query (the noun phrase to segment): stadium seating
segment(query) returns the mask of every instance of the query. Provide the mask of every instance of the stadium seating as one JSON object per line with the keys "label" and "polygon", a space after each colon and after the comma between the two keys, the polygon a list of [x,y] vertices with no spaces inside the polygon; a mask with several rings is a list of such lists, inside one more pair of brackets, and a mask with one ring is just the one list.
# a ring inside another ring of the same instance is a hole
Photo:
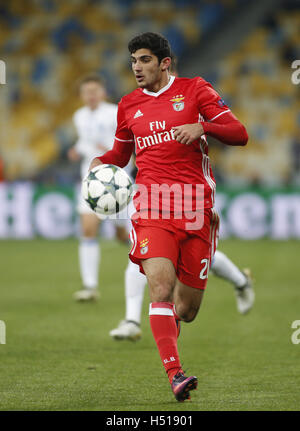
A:
{"label": "stadium seating", "polygon": [[[273,16],[271,21],[272,25],[268,21],[250,35],[240,48],[225,59],[220,66],[220,76],[215,84],[238,117],[247,127],[250,137],[249,145],[246,152],[231,148],[223,149],[219,147],[214,151],[220,153],[217,158],[222,159],[221,171],[226,183],[234,184],[245,181],[249,184],[262,184],[272,186],[276,186],[293,182],[291,169],[293,157],[291,147],[300,125],[300,119],[299,86],[293,84],[291,78],[293,70],[291,66],[292,61],[300,58],[300,11],[280,11]],[[288,52],[285,52],[288,45]]]}
{"label": "stadium seating", "polygon": [[[105,80],[111,100],[117,102],[123,94],[132,90],[135,84],[128,65],[128,55],[124,42],[140,31],[157,31],[167,35],[180,62],[187,47],[196,43],[219,23],[227,12],[242,5],[247,0],[217,1],[213,2],[206,0],[196,1],[167,0],[159,2],[125,0],[97,1],[74,0],[66,2],[51,0],[21,2],[13,0],[0,6],[0,46],[1,54],[7,65],[7,85],[1,86],[0,119],[1,138],[0,153],[5,165],[5,177],[10,180],[34,178],[46,167],[60,158],[64,151],[74,140],[71,118],[73,113],[79,106],[76,84],[82,75],[92,72],[98,72]],[[246,176],[249,181],[275,182],[275,177],[285,182],[289,175],[289,152],[283,149],[288,147],[299,123],[299,102],[297,98],[297,86],[290,85],[291,70],[285,59],[299,46],[300,15],[293,12],[283,12],[276,15],[272,22],[255,31],[242,46],[223,61],[216,84],[241,120],[246,123],[251,135],[251,142],[246,159],[243,152],[228,149],[218,156],[219,149],[212,149],[216,162],[230,183]],[[265,165],[266,158],[270,161],[268,170]]]}

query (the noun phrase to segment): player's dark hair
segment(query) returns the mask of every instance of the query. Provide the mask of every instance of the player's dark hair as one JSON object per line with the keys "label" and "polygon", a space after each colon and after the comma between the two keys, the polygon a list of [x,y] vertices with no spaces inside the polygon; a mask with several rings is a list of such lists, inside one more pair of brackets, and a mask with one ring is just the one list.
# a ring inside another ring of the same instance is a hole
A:
{"label": "player's dark hair", "polygon": [[98,75],[94,74],[90,74],[85,76],[80,80],[78,85],[79,89],[85,84],[88,83],[93,82],[97,83],[102,86],[104,86],[104,84],[102,80]]}
{"label": "player's dark hair", "polygon": [[169,72],[173,75],[178,76],[177,62],[177,58],[175,54],[172,51],[170,58],[171,56],[171,63],[168,69],[169,69]]}
{"label": "player's dark hair", "polygon": [[140,49],[148,49],[158,58],[159,64],[163,58],[167,57],[171,57],[171,50],[170,45],[167,39],[163,36],[159,34],[150,32],[146,32],[136,36],[129,42],[128,47],[130,54],[136,53],[135,52]]}

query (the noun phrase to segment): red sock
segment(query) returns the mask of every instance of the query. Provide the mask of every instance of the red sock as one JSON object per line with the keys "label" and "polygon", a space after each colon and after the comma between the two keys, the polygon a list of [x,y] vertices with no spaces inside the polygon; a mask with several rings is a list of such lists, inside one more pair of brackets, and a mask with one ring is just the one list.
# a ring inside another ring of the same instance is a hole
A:
{"label": "red sock", "polygon": [[161,359],[169,378],[170,384],[174,376],[177,372],[182,371],[177,348],[177,329],[173,313],[173,306],[171,303],[163,302],[150,303],[149,313],[151,329],[158,348]]}

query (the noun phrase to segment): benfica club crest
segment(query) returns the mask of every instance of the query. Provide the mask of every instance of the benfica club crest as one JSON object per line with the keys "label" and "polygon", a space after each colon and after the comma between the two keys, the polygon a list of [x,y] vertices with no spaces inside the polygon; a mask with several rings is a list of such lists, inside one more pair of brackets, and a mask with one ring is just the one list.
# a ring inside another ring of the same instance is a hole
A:
{"label": "benfica club crest", "polygon": [[140,251],[142,255],[146,254],[148,251],[148,245],[149,241],[148,238],[143,239],[145,240],[140,241]]}
{"label": "benfica club crest", "polygon": [[178,111],[182,111],[184,108],[184,96],[182,95],[177,95],[169,101],[173,102],[173,109],[178,112]]}

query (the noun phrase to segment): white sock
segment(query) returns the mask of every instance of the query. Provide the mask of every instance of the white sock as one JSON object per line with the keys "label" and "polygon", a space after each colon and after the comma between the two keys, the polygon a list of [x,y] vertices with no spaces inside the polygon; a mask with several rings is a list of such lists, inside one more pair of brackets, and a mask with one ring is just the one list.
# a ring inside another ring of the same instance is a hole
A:
{"label": "white sock", "polygon": [[247,281],[245,276],[235,264],[223,253],[217,250],[212,261],[211,270],[216,276],[221,277],[227,280],[233,284],[238,287],[243,286]]}
{"label": "white sock", "polygon": [[101,255],[99,242],[97,238],[93,239],[89,238],[81,238],[79,245],[79,264],[82,283],[85,288],[97,288],[98,284],[98,277],[99,267]]}
{"label": "white sock", "polygon": [[144,293],[144,289],[147,282],[146,276],[139,272],[139,266],[135,264],[129,260],[129,262],[125,272],[125,288],[126,310],[126,314],[125,319],[136,322],[140,325],[141,319],[141,315]]}

